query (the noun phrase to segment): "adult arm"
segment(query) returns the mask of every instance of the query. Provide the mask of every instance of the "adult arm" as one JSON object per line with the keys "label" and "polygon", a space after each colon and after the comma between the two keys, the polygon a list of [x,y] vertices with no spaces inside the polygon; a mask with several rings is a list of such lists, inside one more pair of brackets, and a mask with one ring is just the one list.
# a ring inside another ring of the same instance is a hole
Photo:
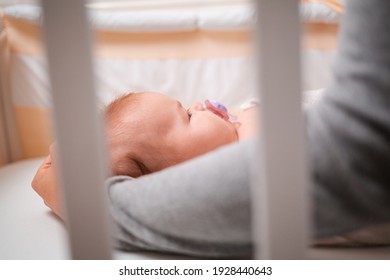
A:
{"label": "adult arm", "polygon": [[320,103],[309,109],[307,117],[309,144],[311,159],[314,202],[314,211],[315,237],[321,237],[348,232],[373,225],[390,222],[390,73],[390,1],[382,0],[354,0],[347,3],[346,12],[341,26],[339,47],[333,71],[335,77]]}
{"label": "adult arm", "polygon": [[[251,175],[252,152],[254,148],[254,140],[249,140],[223,147],[213,152],[164,170],[135,179],[124,176],[111,177],[107,181],[107,189],[109,200],[109,205],[113,220],[113,232],[118,248],[136,250],[142,249],[146,250],[178,253],[206,257],[248,257],[251,253],[250,206],[249,186]],[[57,169],[52,147],[50,153],[38,170],[33,180],[32,185],[34,189],[43,199],[45,203],[56,215],[63,218],[57,178]]]}
{"label": "adult arm", "polygon": [[[308,143],[311,161],[314,239],[328,237],[390,222],[390,51],[390,36],[386,36],[390,27],[390,2],[385,0],[355,0],[348,3],[341,29],[339,49],[334,68],[334,80],[321,101],[307,110]],[[250,157],[248,152],[242,153],[241,148],[253,151],[253,142],[230,146],[185,164],[136,180],[112,179],[109,183],[109,194],[111,198],[113,215],[120,230],[119,238],[123,244],[139,246],[138,241],[142,240],[147,248],[193,254],[192,249],[184,251],[181,245],[192,246],[198,254],[205,254],[209,245],[220,254],[224,253],[217,245],[219,239],[226,244],[248,244],[250,240],[250,214],[249,209]],[[160,242],[156,236],[166,236],[169,243]],[[147,235],[141,229],[146,227]],[[239,233],[240,239],[232,233]],[[242,215],[232,215],[236,211]]]}
{"label": "adult arm", "polygon": [[250,166],[255,141],[246,141],[223,147],[216,151],[153,174],[143,176],[137,179],[122,176],[110,178],[107,182],[111,211],[115,226],[114,234],[119,247],[129,249],[135,248],[202,256],[217,257],[248,256],[251,252],[249,185],[251,175]]}

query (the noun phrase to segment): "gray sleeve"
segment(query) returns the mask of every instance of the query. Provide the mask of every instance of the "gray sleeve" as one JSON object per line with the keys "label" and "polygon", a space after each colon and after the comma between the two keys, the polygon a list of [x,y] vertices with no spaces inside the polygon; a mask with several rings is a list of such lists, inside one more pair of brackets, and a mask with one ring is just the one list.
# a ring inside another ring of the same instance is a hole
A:
{"label": "gray sleeve", "polygon": [[223,147],[214,152],[162,171],[135,179],[123,176],[110,178],[107,182],[112,216],[115,223],[115,238],[118,242],[119,247],[127,249],[139,249],[170,252],[212,257],[225,256],[248,256],[251,251],[249,190],[250,174],[250,165],[254,141],[233,144]]}
{"label": "gray sleeve", "polygon": [[348,2],[340,33],[339,49],[334,65],[333,80],[321,103],[310,109],[307,116],[309,143],[312,165],[312,176],[314,199],[314,218],[316,238],[350,231],[360,228],[390,221],[390,35],[390,0],[354,0]]}

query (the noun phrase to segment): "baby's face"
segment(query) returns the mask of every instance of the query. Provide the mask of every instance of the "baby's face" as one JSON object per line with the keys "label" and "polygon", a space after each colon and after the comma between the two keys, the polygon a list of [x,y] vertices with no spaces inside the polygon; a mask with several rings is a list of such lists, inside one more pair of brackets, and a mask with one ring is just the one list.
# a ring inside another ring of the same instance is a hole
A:
{"label": "baby's face", "polygon": [[[133,148],[137,153],[133,156],[144,165],[149,172],[154,172],[195,157],[210,151],[225,144],[231,143],[238,140],[236,125],[225,118],[206,108],[199,102],[195,103],[189,108],[184,108],[181,103],[165,95],[156,93],[143,93],[136,109],[131,114],[129,111],[129,120],[132,119],[127,128],[129,133],[129,137],[137,137],[139,144]],[[136,121],[137,125],[133,125]]]}

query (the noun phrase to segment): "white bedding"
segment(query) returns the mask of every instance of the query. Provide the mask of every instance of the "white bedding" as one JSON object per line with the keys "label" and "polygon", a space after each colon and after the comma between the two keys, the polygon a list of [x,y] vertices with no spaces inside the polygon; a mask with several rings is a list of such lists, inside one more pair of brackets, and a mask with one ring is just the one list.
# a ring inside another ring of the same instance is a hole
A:
{"label": "white bedding", "polygon": [[[1,226],[0,237],[1,242],[0,251],[0,259],[70,259],[68,247],[66,231],[65,227],[48,209],[43,203],[39,196],[34,192],[30,186],[32,178],[43,159],[39,158],[17,162],[0,168],[0,222]],[[337,247],[317,247],[308,249],[308,259],[389,259],[390,255],[390,247],[351,247],[347,248]],[[115,251],[112,256],[116,259],[181,259],[187,257],[175,255],[134,252]],[[372,235],[367,236],[368,232],[361,231],[358,236],[360,238],[372,239]]]}
{"label": "white bedding", "polygon": [[[118,11],[109,11],[89,9],[89,17],[91,26],[100,30],[121,31],[152,32],[170,32],[199,30],[241,30],[251,28],[256,20],[256,16],[251,5],[242,5],[240,6],[225,6],[202,9],[174,9],[154,10],[143,9],[137,10],[127,9],[122,9]],[[338,23],[342,15],[324,3],[313,3],[302,3],[300,9],[302,21],[309,22]],[[42,22],[42,14],[39,6],[26,4],[22,4],[8,7],[3,12],[8,16],[35,22]]]}
{"label": "white bedding", "polygon": [[41,200],[30,187],[32,178],[41,162],[41,159],[34,159],[20,162],[8,165],[0,169],[0,222],[2,226],[0,233],[1,246],[0,247],[0,259],[64,259],[68,258],[67,238],[64,226],[50,213]]}
{"label": "white bedding", "polygon": [[[35,193],[31,187],[31,181],[37,169],[40,165],[43,159],[38,158],[17,162],[0,168],[0,222],[1,226],[0,235],[0,259],[70,259],[70,253],[68,247],[68,240],[65,226],[44,204],[40,197]],[[166,254],[159,254],[134,252],[132,253],[114,250],[112,255],[116,259],[176,259],[179,257]]]}
{"label": "white bedding", "polygon": [[[107,59],[99,57],[95,62],[97,89],[101,103],[105,104],[119,95],[129,91],[154,91],[163,92],[179,100],[186,106],[196,100],[215,99],[230,107],[257,96],[255,89],[253,59],[249,56],[239,56],[235,57],[223,57],[204,59],[195,58],[179,59]],[[246,30],[251,27],[256,19],[253,9],[248,6],[228,7],[209,9],[165,10],[160,11],[152,10],[137,10],[105,11],[90,9],[90,21],[92,26],[99,30],[149,32],[204,30],[218,31],[229,30]],[[50,108],[49,86],[46,70],[46,62],[41,56],[31,55],[16,52],[12,54],[11,69],[11,89],[14,106],[19,106],[39,108]],[[307,49],[302,52],[303,79],[302,84],[302,91],[313,90],[326,87],[330,76],[330,65],[335,52]],[[322,3],[302,3],[301,12],[304,21],[313,22],[338,22],[341,14]],[[41,10],[38,6],[30,5],[16,5],[4,8],[4,14],[10,17],[33,22],[42,22]]]}
{"label": "white bedding", "polygon": [[[92,9],[90,21],[104,40],[98,41],[94,64],[96,87],[99,101],[102,106],[120,95],[128,92],[149,91],[161,92],[181,101],[185,107],[195,102],[210,99],[218,100],[230,109],[257,96],[252,53],[247,40],[248,33],[235,31],[248,28],[253,22],[255,15],[245,7],[235,9],[229,8],[202,9],[187,11],[176,11],[176,16],[171,16],[174,11],[164,11],[159,19],[154,11],[140,11],[130,10],[110,12]],[[41,52],[39,36],[25,36],[24,32],[28,33],[29,28],[35,28],[28,22],[40,22],[42,18],[40,8],[29,5],[8,6],[4,11],[8,19],[24,19],[20,22],[26,25],[17,32],[18,21],[10,23],[9,42],[15,42],[8,46],[14,48],[5,61],[9,66],[0,76],[7,77],[2,95],[7,96],[7,107],[12,108],[7,115],[7,126],[11,130],[3,134],[8,136],[12,151],[11,160],[38,156],[44,154],[51,139],[50,120],[48,110],[51,106],[49,90],[49,83],[46,71],[46,61]],[[334,55],[333,48],[327,45],[325,49],[304,48],[302,55],[302,91],[314,90],[326,87],[330,76],[330,65]],[[148,49],[143,53],[145,46],[156,46],[160,41],[153,44],[146,44],[137,36],[142,33],[143,37],[149,31],[160,32],[171,31],[195,30],[218,31],[216,32],[205,32],[198,38],[193,31],[189,45],[176,44],[174,33],[161,53],[155,48]],[[318,16],[324,8],[310,8],[305,4],[302,8],[311,12],[303,12],[307,21],[327,22]],[[102,30],[126,31],[141,31],[141,33],[129,32],[117,42],[116,32],[110,32],[105,38]],[[233,42],[225,52],[220,52],[226,34],[230,34],[228,42]],[[118,47],[130,45],[138,37],[135,47],[129,51]],[[193,55],[191,47],[201,51]],[[173,47],[178,47],[178,52],[170,52]],[[160,19],[162,24],[155,25]],[[193,39],[198,42],[191,45]],[[6,153],[1,151],[1,157]],[[38,135],[33,138],[29,135]]]}
{"label": "white bedding", "polygon": [[[249,57],[237,57],[235,58],[193,59],[180,60],[172,59],[160,60],[156,59],[144,60],[130,60],[98,59],[95,63],[95,70],[98,94],[101,104],[106,104],[117,96],[130,91],[134,92],[141,91],[152,91],[163,92],[180,101],[186,106],[197,100],[213,99],[219,100],[229,107],[234,107],[242,102],[256,97],[254,69],[252,63],[253,59]],[[43,108],[49,108],[51,103],[49,91],[48,80],[46,73],[46,61],[41,57],[13,54],[12,58],[11,75],[14,79],[11,82],[13,101],[16,106]],[[330,66],[334,53],[309,50],[303,53],[303,91],[313,90],[325,87],[330,79]]]}

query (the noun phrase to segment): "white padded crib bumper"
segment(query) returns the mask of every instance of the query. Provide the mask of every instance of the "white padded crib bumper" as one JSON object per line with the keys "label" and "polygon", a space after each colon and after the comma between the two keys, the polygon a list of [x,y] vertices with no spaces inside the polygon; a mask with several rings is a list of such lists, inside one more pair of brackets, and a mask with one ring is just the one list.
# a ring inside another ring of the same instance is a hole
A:
{"label": "white padded crib bumper", "polygon": [[[99,102],[103,106],[120,95],[128,92],[153,91],[164,93],[181,101],[185,107],[197,100],[212,99],[220,101],[230,108],[235,107],[256,96],[252,44],[252,26],[257,18],[251,9],[245,6],[195,10],[133,11],[111,11],[91,10],[89,14],[90,23],[94,31],[95,79]],[[41,34],[42,15],[40,7],[29,5],[18,5],[5,8],[2,16],[1,56],[2,98],[6,109],[7,131],[3,134],[8,136],[9,161],[31,158],[45,155],[52,140],[50,113],[51,104],[45,54]],[[329,70],[337,38],[338,22],[341,16],[341,12],[317,1],[305,1],[301,9],[303,21],[303,91],[312,90],[325,87],[329,79]],[[0,155],[5,153],[0,150]]]}

